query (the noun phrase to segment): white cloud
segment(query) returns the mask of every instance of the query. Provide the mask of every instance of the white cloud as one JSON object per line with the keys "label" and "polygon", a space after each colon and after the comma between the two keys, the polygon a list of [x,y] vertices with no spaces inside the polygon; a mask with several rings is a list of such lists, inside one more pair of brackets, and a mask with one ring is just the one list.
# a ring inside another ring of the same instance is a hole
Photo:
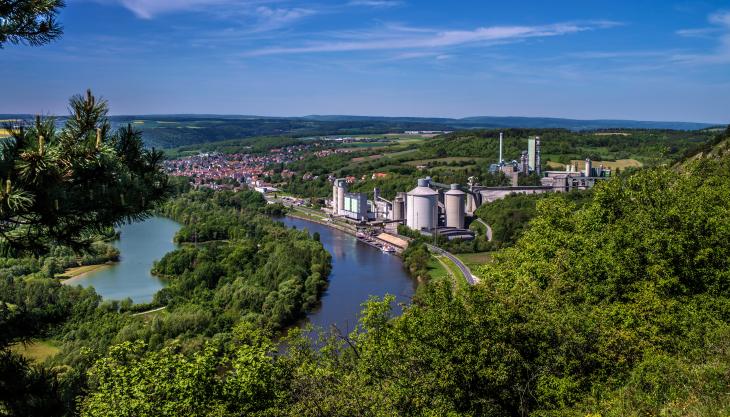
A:
{"label": "white cloud", "polygon": [[348,3],[348,5],[353,6],[358,6],[378,8],[389,8],[399,6],[403,4],[403,1],[391,0],[353,0]]}
{"label": "white cloud", "polygon": [[730,11],[719,11],[712,14],[708,17],[708,22],[715,26],[712,27],[695,29],[685,29],[677,32],[678,35],[695,37],[699,36],[716,40],[719,44],[712,52],[703,54],[678,54],[672,57],[675,62],[690,64],[726,64],[730,63]]}
{"label": "white cloud", "polygon": [[117,0],[115,1],[131,11],[137,16],[144,19],[151,19],[156,16],[161,14],[174,12],[196,10],[210,6],[230,5],[233,6],[242,3],[238,1],[222,0]]}
{"label": "white cloud", "polygon": [[347,40],[336,39],[295,46],[269,47],[251,51],[248,55],[257,56],[266,55],[358,51],[427,49],[446,48],[474,44],[492,44],[518,41],[530,38],[551,37],[616,26],[616,22],[601,21],[585,23],[562,23],[538,26],[502,26],[482,27],[471,30],[441,30],[395,27],[388,27],[383,30],[369,32],[366,37],[360,34],[355,38]]}

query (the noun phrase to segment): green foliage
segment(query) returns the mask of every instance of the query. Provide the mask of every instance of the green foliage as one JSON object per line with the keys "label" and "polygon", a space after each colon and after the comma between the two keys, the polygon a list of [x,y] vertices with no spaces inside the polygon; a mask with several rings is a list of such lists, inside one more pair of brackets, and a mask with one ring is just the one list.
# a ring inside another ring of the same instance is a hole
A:
{"label": "green foliage", "polygon": [[12,131],[12,139],[3,142],[0,152],[0,177],[2,184],[0,191],[0,243],[6,250],[44,252],[55,242],[78,248],[89,245],[92,236],[102,233],[124,221],[138,220],[147,216],[166,195],[166,176],[160,171],[161,153],[143,149],[140,134],[128,127],[111,136],[107,117],[107,103],[94,97],[89,90],[86,96],[75,96],[70,101],[72,116],[60,132],[56,131],[53,119],[37,118],[34,124]]}
{"label": "green foliage", "polygon": [[259,192],[247,191],[235,193],[200,191],[186,194],[168,203],[163,213],[183,222],[183,226],[175,238],[180,242],[207,242],[200,245],[183,247],[168,254],[154,266],[153,272],[168,278],[170,285],[158,295],[159,301],[172,306],[193,301],[206,305],[212,303],[212,309],[221,313],[218,320],[241,316],[258,324],[278,328],[296,320],[318,303],[319,296],[325,287],[330,268],[330,256],[318,241],[309,237],[307,233],[288,229],[263,214],[270,212],[270,207]]}
{"label": "green foliage", "polygon": [[545,198],[562,199],[574,202],[578,208],[590,201],[593,194],[589,191],[574,191],[563,194],[533,194],[529,195],[521,194],[510,195],[503,199],[485,204],[478,208],[475,214],[492,227],[493,240],[508,244],[514,243],[537,213],[537,203]]}
{"label": "green foliage", "polygon": [[225,348],[210,343],[200,350],[190,354],[182,354],[173,346],[157,351],[148,351],[142,342],[120,344],[111,349],[108,356],[98,361],[89,372],[94,393],[84,399],[80,414],[87,417],[113,415],[123,417],[191,416],[272,415],[278,402],[277,391],[285,382],[285,376],[275,364],[274,344],[259,331],[241,327],[236,333],[234,343]]}
{"label": "green foliage", "polygon": [[64,4],[64,0],[15,0],[13,1],[5,1],[0,4],[0,49],[5,43],[16,44],[28,44],[32,46],[38,46],[46,44],[62,36],[62,28],[56,20],[56,16]]}
{"label": "green foliage", "polygon": [[426,245],[421,241],[414,241],[409,246],[402,254],[404,267],[406,268],[411,276],[420,280],[421,281],[426,281],[429,277],[429,273],[428,266],[431,255]]}

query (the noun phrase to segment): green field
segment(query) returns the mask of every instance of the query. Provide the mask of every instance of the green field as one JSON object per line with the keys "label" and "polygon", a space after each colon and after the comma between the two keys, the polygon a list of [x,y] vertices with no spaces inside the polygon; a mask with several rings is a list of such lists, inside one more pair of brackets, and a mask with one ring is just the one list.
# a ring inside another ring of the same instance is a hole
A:
{"label": "green field", "polygon": [[473,268],[491,262],[492,258],[492,252],[482,252],[480,253],[471,253],[455,254],[460,260],[466,264],[469,268]]}
{"label": "green field", "polygon": [[53,342],[41,340],[25,344],[19,343],[11,346],[11,351],[21,355],[34,362],[40,363],[57,354],[60,350]]}
{"label": "green field", "polygon": [[487,160],[486,158],[478,157],[443,157],[445,158],[424,159],[408,161],[404,162],[404,164],[414,166],[422,165],[426,165],[429,163],[439,163],[466,162],[474,161],[475,162],[483,162]]}
{"label": "green field", "polygon": [[[622,170],[628,168],[640,168],[644,166],[643,163],[635,159],[621,159],[614,161],[592,161],[593,168],[597,168],[601,165],[612,170],[618,169]],[[565,169],[565,164],[553,161],[547,161],[547,164],[550,169],[556,169],[561,170]],[[579,171],[584,169],[585,165],[585,160],[571,160],[571,163],[577,167]]]}

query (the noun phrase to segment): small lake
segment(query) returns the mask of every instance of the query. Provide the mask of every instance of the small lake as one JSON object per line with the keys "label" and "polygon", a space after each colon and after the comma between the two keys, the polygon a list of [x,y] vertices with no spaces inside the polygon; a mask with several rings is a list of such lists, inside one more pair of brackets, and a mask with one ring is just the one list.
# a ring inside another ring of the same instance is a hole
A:
{"label": "small lake", "polygon": [[333,323],[343,332],[350,332],[357,323],[357,317],[362,308],[361,304],[372,295],[381,297],[387,294],[395,295],[397,302],[409,304],[416,290],[417,282],[409,276],[404,269],[401,258],[394,255],[384,253],[380,250],[359,241],[354,237],[341,231],[310,221],[287,217],[279,220],[289,227],[300,229],[306,229],[311,233],[318,232],[322,243],[327,251],[332,255],[332,271],[329,278],[329,285],[321,299],[321,305],[306,316],[315,327],[329,328]]}
{"label": "small lake", "polygon": [[152,301],[154,294],[164,286],[161,280],[150,273],[154,261],[161,259],[165,254],[176,249],[173,238],[181,226],[177,223],[169,219],[161,217],[153,217],[144,221],[125,225],[120,228],[121,239],[113,243],[120,251],[120,261],[112,266],[95,271],[73,280],[71,284],[85,287],[92,286],[105,299],[121,300],[129,297],[136,303],[146,303]]}

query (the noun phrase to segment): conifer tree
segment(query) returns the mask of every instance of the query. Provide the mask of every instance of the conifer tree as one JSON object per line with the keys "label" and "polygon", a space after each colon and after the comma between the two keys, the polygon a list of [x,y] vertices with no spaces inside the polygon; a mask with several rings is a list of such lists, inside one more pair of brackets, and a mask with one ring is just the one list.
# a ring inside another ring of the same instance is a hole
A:
{"label": "conifer tree", "polygon": [[93,236],[125,221],[139,220],[149,215],[159,201],[166,196],[167,177],[161,170],[162,152],[144,149],[141,133],[128,126],[113,133],[107,117],[108,105],[88,91],[86,95],[73,96],[69,104],[71,115],[61,130],[57,130],[55,119],[38,117],[31,125],[6,126],[12,133],[12,139],[1,144],[0,156],[0,246],[7,250],[41,252],[53,242],[79,247],[89,244]]}
{"label": "conifer tree", "polygon": [[46,44],[56,39],[62,35],[62,28],[55,18],[58,12],[64,5],[63,0],[1,0],[0,5],[0,49],[5,43],[18,44],[27,44],[33,46],[38,46]]}

